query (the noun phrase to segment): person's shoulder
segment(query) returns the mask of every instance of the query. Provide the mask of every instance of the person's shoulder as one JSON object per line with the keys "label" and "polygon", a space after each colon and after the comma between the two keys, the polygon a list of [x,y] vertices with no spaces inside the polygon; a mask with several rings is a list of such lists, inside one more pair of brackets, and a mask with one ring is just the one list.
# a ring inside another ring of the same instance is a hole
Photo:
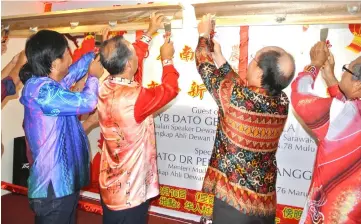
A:
{"label": "person's shoulder", "polygon": [[56,82],[56,81],[48,77],[31,77],[25,84],[23,90],[23,94],[31,96],[36,96],[38,92],[45,88],[48,88],[61,87],[60,83]]}

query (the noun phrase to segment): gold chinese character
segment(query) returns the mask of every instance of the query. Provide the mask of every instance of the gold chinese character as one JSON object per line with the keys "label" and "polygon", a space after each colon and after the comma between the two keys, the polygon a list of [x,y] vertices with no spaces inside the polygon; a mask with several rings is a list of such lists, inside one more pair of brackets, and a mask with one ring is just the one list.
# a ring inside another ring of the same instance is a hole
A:
{"label": "gold chinese character", "polygon": [[200,207],[199,203],[196,203],[196,206],[195,211],[199,213],[200,214],[202,214],[202,209]]}
{"label": "gold chinese character", "polygon": [[188,61],[186,62],[194,60],[195,53],[194,52],[191,47],[190,47],[186,45],[185,45],[181,53],[180,52],[180,56],[181,60]]}
{"label": "gold chinese character", "polygon": [[168,191],[170,191],[169,187],[163,186],[160,188],[160,195],[165,196],[169,196],[170,192]]}
{"label": "gold chinese character", "polygon": [[197,202],[207,204],[212,205],[214,201],[214,197],[211,195],[206,193],[198,192],[197,192],[195,197]]}
{"label": "gold chinese character", "polygon": [[167,205],[168,199],[167,201],[167,197],[165,197],[161,196],[159,199],[159,205],[166,207],[168,207]]}
{"label": "gold chinese character", "polygon": [[202,209],[201,215],[210,216],[213,214],[213,206],[210,206],[204,205],[203,204]]}
{"label": "gold chinese character", "polygon": [[180,191],[179,189],[179,199],[186,199],[187,191],[185,189],[181,189]]}
{"label": "gold chinese character", "polygon": [[276,217],[275,222],[275,224],[280,224],[280,218]]}
{"label": "gold chinese character", "polygon": [[194,204],[193,203],[189,201],[185,201],[184,206],[185,210],[189,211],[193,211],[194,213],[195,207],[194,209]]}
{"label": "gold chinese character", "polygon": [[157,82],[153,81],[151,81],[151,83],[147,85],[149,89],[150,88],[153,88],[159,85]]}
{"label": "gold chinese character", "polygon": [[176,189],[171,188],[170,193],[171,197],[178,198],[178,190]]}
{"label": "gold chinese character", "polygon": [[283,209],[283,217],[285,218],[292,219],[293,217],[293,209],[288,207],[287,207]]}
{"label": "gold chinese character", "polygon": [[300,220],[300,219],[302,215],[302,209],[294,209],[294,219],[299,220]]}
{"label": "gold chinese character", "polygon": [[179,209],[180,207],[180,201],[179,203],[176,199],[172,198],[169,198],[169,203],[171,207],[172,208]]}
{"label": "gold chinese character", "polygon": [[239,58],[239,45],[234,45],[233,44],[232,49],[231,55],[229,60],[232,61],[237,61]]}
{"label": "gold chinese character", "polygon": [[199,96],[202,101],[204,94],[204,92],[208,90],[206,89],[204,84],[198,85],[194,80],[190,88],[190,92],[189,90],[188,95],[192,96],[194,98],[198,96]]}

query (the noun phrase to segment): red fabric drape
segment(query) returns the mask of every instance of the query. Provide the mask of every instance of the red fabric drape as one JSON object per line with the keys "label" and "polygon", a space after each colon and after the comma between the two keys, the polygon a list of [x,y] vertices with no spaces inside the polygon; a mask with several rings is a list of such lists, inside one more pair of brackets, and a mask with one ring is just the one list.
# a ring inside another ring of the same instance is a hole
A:
{"label": "red fabric drape", "polygon": [[239,64],[238,73],[241,79],[246,83],[246,78],[248,63],[248,54],[249,34],[249,26],[241,26],[240,29],[240,36],[239,55]]}

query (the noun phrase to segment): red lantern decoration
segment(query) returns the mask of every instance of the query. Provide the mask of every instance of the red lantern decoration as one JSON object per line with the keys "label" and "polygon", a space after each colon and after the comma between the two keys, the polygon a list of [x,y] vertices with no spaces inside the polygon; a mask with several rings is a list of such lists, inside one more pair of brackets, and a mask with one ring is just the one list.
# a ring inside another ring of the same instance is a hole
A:
{"label": "red lantern decoration", "polygon": [[349,28],[350,32],[354,35],[354,39],[353,39],[351,44],[348,46],[346,48],[356,53],[360,53],[361,51],[361,24],[349,24]]}

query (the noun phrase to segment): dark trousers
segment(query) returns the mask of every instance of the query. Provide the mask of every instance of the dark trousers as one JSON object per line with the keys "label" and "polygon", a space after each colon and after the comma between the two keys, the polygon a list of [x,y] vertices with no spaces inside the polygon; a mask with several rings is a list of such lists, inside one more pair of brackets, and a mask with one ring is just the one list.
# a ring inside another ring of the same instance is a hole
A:
{"label": "dark trousers", "polygon": [[31,208],[35,214],[35,224],[76,224],[76,210],[79,198],[79,191],[70,195],[64,197],[58,198],[55,197],[55,194],[53,189],[52,184],[49,184],[47,198],[39,198],[29,199],[29,203]]}
{"label": "dark trousers", "polygon": [[253,216],[247,215],[241,212],[220,199],[215,198],[213,212],[213,220],[212,224],[274,224],[275,222],[275,215],[271,216]]}
{"label": "dark trousers", "polygon": [[111,210],[101,201],[102,206],[103,210],[103,224],[147,224],[148,212],[150,204],[149,200],[135,207],[127,209],[115,211]]}

